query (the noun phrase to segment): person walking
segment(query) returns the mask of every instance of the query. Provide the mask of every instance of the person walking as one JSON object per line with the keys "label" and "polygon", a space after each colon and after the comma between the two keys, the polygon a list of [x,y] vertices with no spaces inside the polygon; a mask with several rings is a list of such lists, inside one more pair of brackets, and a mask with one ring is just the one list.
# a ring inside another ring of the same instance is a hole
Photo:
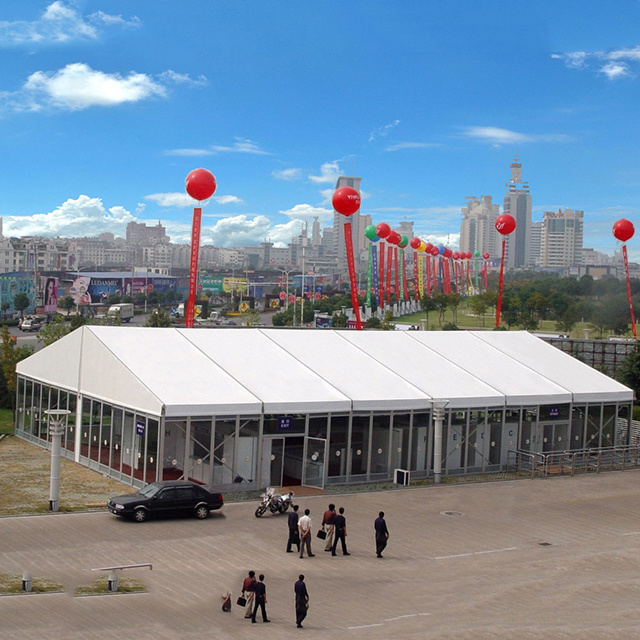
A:
{"label": "person walking", "polygon": [[305,576],[300,573],[298,581],[294,584],[295,602],[296,624],[297,628],[303,628],[302,621],[306,618],[309,604],[309,598],[307,589],[304,581]]}
{"label": "person walking", "polygon": [[242,595],[246,600],[244,618],[251,618],[252,616],[255,595],[254,590],[256,582],[255,575],[255,571],[249,571],[248,576],[244,579],[242,587]]}
{"label": "person walking", "polygon": [[309,557],[314,557],[311,548],[311,529],[312,525],[311,518],[309,517],[310,511],[307,507],[303,515],[298,522],[300,541],[300,558],[303,558],[305,546]]}
{"label": "person walking", "polygon": [[347,532],[346,527],[346,519],[344,516],[344,508],[340,506],[339,513],[334,516],[335,539],[332,546],[332,556],[337,556],[336,551],[339,540],[341,543],[343,555],[347,556],[351,554],[347,552],[346,539]]}
{"label": "person walking", "polygon": [[327,510],[323,513],[322,529],[326,534],[324,551],[331,551],[333,546],[334,530],[334,519],[336,515],[334,504],[329,504]]}
{"label": "person walking", "polygon": [[258,608],[260,607],[262,615],[263,622],[267,623],[271,621],[267,618],[266,609],[267,598],[266,593],[266,587],[264,583],[264,575],[260,573],[258,580],[255,584],[254,588],[255,598],[255,603],[251,619],[252,623],[256,623],[256,616]]}
{"label": "person walking", "polygon": [[288,515],[288,524],[289,536],[287,544],[286,551],[288,553],[292,552],[292,544],[297,547],[298,552],[300,552],[300,540],[298,528],[298,513],[299,505],[293,505],[292,510]]}
{"label": "person walking", "polygon": [[376,547],[376,554],[378,558],[382,558],[382,551],[386,548],[389,534],[384,516],[385,516],[384,512],[380,510],[379,514],[374,523]]}

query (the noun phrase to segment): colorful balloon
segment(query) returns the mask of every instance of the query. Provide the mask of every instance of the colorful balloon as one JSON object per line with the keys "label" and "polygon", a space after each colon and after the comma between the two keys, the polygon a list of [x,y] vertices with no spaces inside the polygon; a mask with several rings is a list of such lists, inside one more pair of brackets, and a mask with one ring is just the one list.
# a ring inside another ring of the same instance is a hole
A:
{"label": "colorful balloon", "polygon": [[215,193],[217,186],[215,177],[209,170],[202,168],[198,168],[189,173],[185,180],[185,189],[190,196],[196,200],[201,201],[208,199]]}
{"label": "colorful balloon", "polygon": [[508,235],[514,231],[516,227],[516,223],[515,218],[509,214],[502,214],[496,219],[495,223],[495,227],[498,232],[503,235]]}
{"label": "colorful balloon", "polygon": [[474,253],[474,256],[477,258],[481,256],[481,252],[478,250],[477,249]]}
{"label": "colorful balloon", "polygon": [[414,250],[418,250],[422,241],[417,237],[413,237],[410,242],[410,245]]}
{"label": "colorful balloon", "polygon": [[453,254],[452,250],[450,248],[446,247],[444,251],[443,256],[446,258],[451,258]]}
{"label": "colorful balloon", "polygon": [[367,238],[371,241],[376,243],[379,239],[379,238],[376,232],[376,228],[375,225],[368,225],[365,229],[364,233]]}
{"label": "colorful balloon", "polygon": [[438,245],[438,251],[439,255],[444,255],[446,249],[444,245]]}
{"label": "colorful balloon", "polygon": [[614,223],[613,228],[613,234],[616,239],[622,242],[625,242],[633,237],[635,231],[634,226],[632,222],[626,219],[622,218]]}
{"label": "colorful balloon", "polygon": [[390,226],[386,223],[383,222],[378,224],[375,229],[376,233],[379,238],[384,239],[388,237],[391,230]]}
{"label": "colorful balloon", "polygon": [[[436,257],[436,256],[440,255],[440,252],[439,247],[435,246],[432,246],[431,252],[432,256]],[[443,248],[444,250],[444,247]]]}
{"label": "colorful balloon", "polygon": [[407,236],[403,234],[400,236],[400,240],[398,244],[399,248],[404,248],[409,244],[409,240]]}
{"label": "colorful balloon", "polygon": [[421,241],[418,247],[418,252],[422,253],[426,251],[427,245],[424,241]]}
{"label": "colorful balloon", "polygon": [[387,242],[388,242],[393,245],[397,245],[401,242],[401,237],[399,233],[392,229],[387,237]]}
{"label": "colorful balloon", "polygon": [[489,260],[490,258],[490,254],[488,252],[484,252],[482,256],[484,260]]}
{"label": "colorful balloon", "polygon": [[463,259],[464,255],[465,254],[461,254],[458,252],[453,252],[452,256],[454,260],[458,260],[462,257]]}
{"label": "colorful balloon", "polygon": [[338,189],[334,192],[332,199],[332,203],[334,210],[343,215],[348,217],[355,213],[360,208],[361,198],[357,190],[351,187],[346,186]]}

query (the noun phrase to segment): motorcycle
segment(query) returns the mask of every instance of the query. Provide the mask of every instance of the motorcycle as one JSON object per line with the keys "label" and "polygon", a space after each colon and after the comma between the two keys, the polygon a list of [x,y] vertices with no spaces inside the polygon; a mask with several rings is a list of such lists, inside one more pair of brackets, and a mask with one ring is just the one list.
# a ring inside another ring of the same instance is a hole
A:
{"label": "motorcycle", "polygon": [[284,514],[292,504],[294,493],[292,491],[287,494],[283,495],[278,494],[273,488],[268,487],[261,497],[261,502],[255,512],[255,517],[260,517],[268,510],[272,513],[276,514],[277,513]]}

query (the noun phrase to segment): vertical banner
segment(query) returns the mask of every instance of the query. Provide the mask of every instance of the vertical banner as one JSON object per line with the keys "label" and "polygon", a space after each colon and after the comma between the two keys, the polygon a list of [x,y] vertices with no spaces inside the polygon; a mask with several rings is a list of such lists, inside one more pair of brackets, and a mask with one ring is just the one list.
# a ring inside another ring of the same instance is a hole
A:
{"label": "vertical banner", "polygon": [[431,269],[432,255],[425,255],[426,263],[426,295],[431,298]]}
{"label": "vertical banner", "polygon": [[380,293],[379,289],[378,266],[378,259],[377,261],[378,253],[378,244],[371,243],[372,251],[372,259],[371,263],[372,279],[372,286],[374,294],[374,298],[376,307],[380,307]]}
{"label": "vertical banner", "polygon": [[202,209],[197,207],[193,211],[193,217],[191,243],[190,276],[189,283],[189,293],[185,315],[186,327],[193,328],[194,324],[194,314],[197,286],[198,264],[200,236]]}
{"label": "vertical banner", "polygon": [[404,250],[402,252],[402,264],[403,286],[403,292],[404,300],[407,301],[409,300],[408,285],[406,270],[406,254]]}
{"label": "vertical banner", "polygon": [[447,294],[451,293],[451,281],[450,264],[449,259],[443,256],[443,291]]}
{"label": "vertical banner", "polygon": [[380,262],[379,267],[379,288],[380,306],[383,308],[385,304],[384,277],[385,265],[385,248],[384,244],[381,239],[379,249],[379,258]]}
{"label": "vertical banner", "polygon": [[393,245],[388,245],[387,249],[386,286],[386,295],[387,303],[390,304],[391,300],[390,296],[391,294],[391,269],[393,258]]}
{"label": "vertical banner", "polygon": [[506,249],[506,238],[504,238],[502,244],[502,255],[500,267],[499,278],[499,290],[498,299],[496,307],[496,319],[495,326],[496,328],[500,326],[500,319],[502,303],[503,288],[504,272],[504,265]]}
{"label": "vertical banner", "polygon": [[404,268],[404,251],[399,251],[399,249],[395,249],[398,253],[399,276],[398,295],[398,300],[404,299],[404,284],[405,280],[404,275],[405,275]]}
{"label": "vertical banner", "polygon": [[399,278],[398,247],[396,245],[393,249],[394,273],[396,302],[399,302],[401,299],[401,294]]}
{"label": "vertical banner", "polygon": [[371,308],[371,298],[372,276],[372,257],[373,243],[369,242],[369,246],[367,266],[367,274],[366,297],[366,305]]}
{"label": "vertical banner", "polygon": [[420,299],[423,290],[422,265],[422,255],[418,254],[418,252],[414,252],[414,278],[415,298],[416,300]]}
{"label": "vertical banner", "polygon": [[627,248],[626,244],[622,244],[622,248],[623,260],[624,264],[626,279],[627,296],[630,312],[632,331],[635,340],[637,339],[636,328],[633,305],[631,288],[630,285],[629,272],[627,252]]}
{"label": "vertical banner", "polygon": [[348,267],[350,280],[351,295],[352,305],[356,320],[356,326],[357,330],[362,330],[362,326],[360,312],[355,267],[351,224],[349,221],[345,221],[344,226],[344,231],[346,247]]}

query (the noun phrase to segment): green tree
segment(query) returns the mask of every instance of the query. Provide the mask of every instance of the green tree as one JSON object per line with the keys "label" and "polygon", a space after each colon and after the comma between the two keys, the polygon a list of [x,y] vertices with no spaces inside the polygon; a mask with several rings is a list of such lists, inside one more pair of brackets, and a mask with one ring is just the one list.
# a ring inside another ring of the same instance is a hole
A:
{"label": "green tree", "polygon": [[14,296],[13,301],[13,306],[17,311],[21,312],[21,315],[24,316],[24,311],[29,307],[31,303],[29,297],[23,293],[19,293]]}
{"label": "green tree", "polygon": [[379,329],[382,323],[381,322],[379,318],[374,316],[374,317],[369,318],[365,323],[365,329]]}
{"label": "green tree", "polygon": [[38,333],[37,339],[46,347],[50,345],[71,332],[71,328],[62,316],[56,316],[53,321],[45,325]]}
{"label": "green tree", "polygon": [[429,327],[429,312],[436,310],[437,305],[433,297],[429,296],[422,296],[420,300],[421,308],[425,311],[427,330]]}
{"label": "green tree", "polygon": [[574,303],[569,306],[561,316],[556,323],[556,329],[563,332],[563,333],[570,334],[576,323],[580,321],[581,317],[581,311],[578,304]]}
{"label": "green tree", "polygon": [[333,314],[332,319],[332,327],[337,328],[346,328],[347,324],[348,318],[346,314],[342,312],[338,312]]}
{"label": "green tree", "polygon": [[442,328],[442,324],[444,320],[444,316],[449,305],[449,299],[447,294],[437,294],[434,298],[436,310],[439,312],[438,320],[440,328]]}
{"label": "green tree", "polygon": [[146,327],[171,327],[171,318],[169,313],[165,310],[159,308],[155,308],[149,315],[145,324]]}
{"label": "green tree", "polygon": [[617,377],[620,382],[633,390],[636,397],[640,397],[640,353],[637,347],[635,350],[627,355],[621,367],[619,368]]}
{"label": "green tree", "polygon": [[468,301],[469,307],[472,313],[477,317],[482,317],[482,326],[485,327],[485,315],[487,311],[489,306],[485,296],[480,294],[470,297]]}
{"label": "green tree", "polygon": [[252,327],[259,326],[260,322],[260,315],[257,309],[249,309],[241,315],[242,324],[247,327]]}
{"label": "green tree", "polygon": [[11,399],[11,406],[3,408],[13,408],[17,384],[16,367],[17,363],[31,355],[34,351],[33,347],[27,345],[17,346],[6,325],[2,325],[0,329],[0,362],[8,393]]}
{"label": "green tree", "polygon": [[3,302],[1,306],[2,314],[4,316],[6,316],[7,311],[9,310],[11,306],[9,302]]}
{"label": "green tree", "polygon": [[75,305],[72,296],[65,296],[58,300],[58,306],[67,312],[67,316],[69,315],[70,311]]}
{"label": "green tree", "polygon": [[393,314],[390,310],[384,313],[384,318],[380,325],[380,330],[395,330],[395,327],[393,323]]}

